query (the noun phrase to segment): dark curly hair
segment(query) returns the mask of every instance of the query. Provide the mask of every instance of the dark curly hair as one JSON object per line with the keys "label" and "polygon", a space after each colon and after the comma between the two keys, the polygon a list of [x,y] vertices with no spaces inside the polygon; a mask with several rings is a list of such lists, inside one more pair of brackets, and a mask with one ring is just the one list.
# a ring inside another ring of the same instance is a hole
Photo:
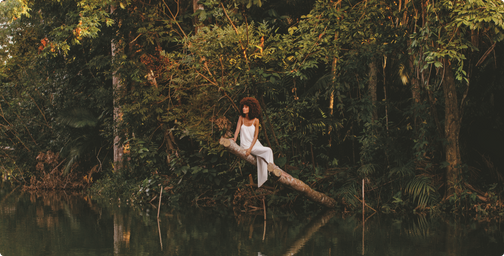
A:
{"label": "dark curly hair", "polygon": [[249,113],[248,115],[250,119],[259,118],[260,120],[261,108],[259,103],[255,98],[249,97],[244,97],[240,102],[240,112],[243,117],[245,117],[245,115],[243,112],[243,106],[245,105],[249,107]]}

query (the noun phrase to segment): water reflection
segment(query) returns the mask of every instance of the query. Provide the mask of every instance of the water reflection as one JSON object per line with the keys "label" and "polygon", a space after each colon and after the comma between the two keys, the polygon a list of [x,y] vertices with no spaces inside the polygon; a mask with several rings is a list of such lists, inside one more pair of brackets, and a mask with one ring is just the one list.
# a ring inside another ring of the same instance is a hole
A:
{"label": "water reflection", "polygon": [[0,187],[0,256],[45,255],[199,255],[363,255],[455,255],[479,255],[500,256],[504,254],[504,240],[501,223],[480,223],[469,221],[415,216],[393,217],[376,214],[366,220],[364,226],[360,215],[347,216],[334,211],[328,211],[309,216],[281,215],[270,210],[265,224],[262,215],[242,215],[224,214],[193,208],[177,211],[163,205],[157,226],[157,205],[141,209],[135,209],[116,203],[98,203],[88,197],[73,193],[46,193],[40,194],[23,192],[19,189]]}
{"label": "water reflection", "polygon": [[77,255],[90,249],[94,251],[104,253],[94,255],[108,255],[108,241],[111,241],[111,236],[104,232],[101,226],[96,224],[100,215],[89,204],[86,199],[75,195],[62,193],[48,193],[40,195],[19,192],[5,196],[3,193],[0,208],[0,252],[3,256],[18,255]]}
{"label": "water reflection", "polygon": [[331,210],[327,210],[317,216],[300,232],[299,237],[292,244],[284,255],[296,255],[305,245],[318,230],[327,223],[335,216],[336,212]]}

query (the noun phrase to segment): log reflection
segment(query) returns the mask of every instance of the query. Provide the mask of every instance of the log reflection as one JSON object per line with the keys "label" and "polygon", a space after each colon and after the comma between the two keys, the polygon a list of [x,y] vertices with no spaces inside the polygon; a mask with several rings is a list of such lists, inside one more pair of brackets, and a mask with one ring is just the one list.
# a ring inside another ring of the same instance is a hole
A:
{"label": "log reflection", "polygon": [[331,210],[326,210],[314,218],[305,228],[301,234],[300,237],[295,240],[289,248],[284,255],[287,256],[292,256],[298,253],[317,231],[322,227],[329,222],[329,220],[333,218],[337,211]]}

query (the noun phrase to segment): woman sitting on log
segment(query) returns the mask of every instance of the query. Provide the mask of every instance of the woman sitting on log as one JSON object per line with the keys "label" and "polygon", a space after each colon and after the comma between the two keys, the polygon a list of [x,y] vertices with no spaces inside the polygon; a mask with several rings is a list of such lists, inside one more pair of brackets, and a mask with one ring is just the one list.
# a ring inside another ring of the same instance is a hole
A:
{"label": "woman sitting on log", "polygon": [[271,148],[263,146],[258,139],[259,127],[259,118],[261,110],[259,103],[255,98],[249,97],[245,97],[240,101],[241,115],[239,118],[233,140],[236,142],[239,133],[240,135],[240,146],[246,150],[246,156],[251,154],[255,156],[257,160],[258,182],[258,187],[261,187],[268,178],[268,171],[267,169],[268,163],[274,163],[273,153]]}

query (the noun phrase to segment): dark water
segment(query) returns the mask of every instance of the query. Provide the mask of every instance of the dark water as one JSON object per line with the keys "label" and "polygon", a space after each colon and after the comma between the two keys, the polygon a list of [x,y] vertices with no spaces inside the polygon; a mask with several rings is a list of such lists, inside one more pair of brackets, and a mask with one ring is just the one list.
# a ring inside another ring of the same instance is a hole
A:
{"label": "dark water", "polygon": [[0,188],[0,256],[47,255],[55,256],[88,255],[246,255],[371,255],[376,256],[415,255],[475,255],[500,256],[504,254],[503,224],[497,222],[491,223],[410,216],[401,218],[375,214],[368,218],[363,228],[361,215],[345,215],[335,212],[326,212],[305,216],[296,215],[282,216],[270,212],[265,224],[261,211],[257,215],[219,214],[213,211],[194,208],[176,211],[162,205],[159,226],[157,220],[157,210],[153,205],[142,209],[135,209],[116,203],[99,204],[87,197],[62,193],[32,194],[10,189]]}

